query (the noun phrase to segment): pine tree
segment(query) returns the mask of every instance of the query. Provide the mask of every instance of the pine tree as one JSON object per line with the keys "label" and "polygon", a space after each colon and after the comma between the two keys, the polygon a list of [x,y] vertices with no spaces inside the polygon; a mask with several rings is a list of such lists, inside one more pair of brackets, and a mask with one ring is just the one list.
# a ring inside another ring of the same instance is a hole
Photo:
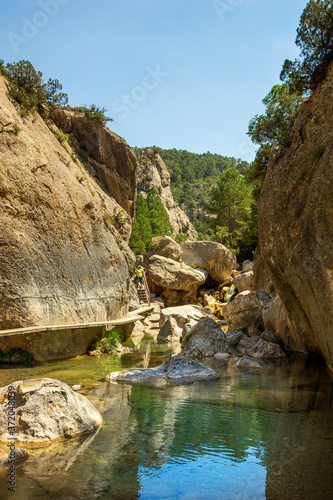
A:
{"label": "pine tree", "polygon": [[217,216],[211,220],[210,224],[215,230],[218,235],[221,242],[237,253],[239,250],[239,245],[243,236],[247,230],[251,216],[251,205],[253,204],[252,187],[247,184],[245,180],[235,168],[229,168],[222,173],[218,178],[217,185],[212,188],[211,193],[211,201],[207,208],[208,212]]}
{"label": "pine tree", "polygon": [[150,222],[150,215],[146,199],[142,195],[138,194],[136,204],[136,215],[129,244],[131,248],[135,254],[144,254],[149,247],[152,237],[152,230]]}
{"label": "pine tree", "polygon": [[165,235],[171,235],[172,229],[169,218],[168,214],[156,189],[151,187],[147,197],[147,202],[149,211],[149,215],[152,232],[153,237]]}

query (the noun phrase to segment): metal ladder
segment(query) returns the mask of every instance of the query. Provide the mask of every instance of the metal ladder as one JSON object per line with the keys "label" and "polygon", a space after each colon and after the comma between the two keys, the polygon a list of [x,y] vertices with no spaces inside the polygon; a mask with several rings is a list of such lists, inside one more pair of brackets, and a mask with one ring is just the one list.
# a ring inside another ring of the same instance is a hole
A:
{"label": "metal ladder", "polygon": [[150,293],[145,273],[143,271],[143,288],[140,288],[141,284],[139,287],[139,282],[135,283],[138,295],[139,300],[141,305],[150,305]]}

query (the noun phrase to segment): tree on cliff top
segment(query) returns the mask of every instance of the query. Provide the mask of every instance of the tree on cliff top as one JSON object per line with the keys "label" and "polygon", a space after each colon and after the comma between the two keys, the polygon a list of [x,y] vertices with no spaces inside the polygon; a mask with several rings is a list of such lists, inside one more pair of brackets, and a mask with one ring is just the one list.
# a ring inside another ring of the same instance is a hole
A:
{"label": "tree on cliff top", "polygon": [[21,105],[21,115],[25,116],[31,112],[36,111],[44,104],[48,104],[58,106],[65,106],[68,102],[68,96],[62,92],[62,86],[58,80],[49,79],[47,83],[43,82],[41,71],[36,71],[33,65],[28,60],[21,60],[17,62],[9,63],[5,66],[1,60],[0,69],[2,74],[9,80],[10,86],[9,95]]}
{"label": "tree on cliff top", "polygon": [[293,62],[287,59],[285,62],[280,76],[282,81],[288,81],[293,84],[296,90],[301,91],[307,91],[317,85],[325,76],[328,65],[333,59],[333,0],[310,0],[306,6],[301,16],[299,26],[297,30],[296,44],[301,50],[301,57]]}

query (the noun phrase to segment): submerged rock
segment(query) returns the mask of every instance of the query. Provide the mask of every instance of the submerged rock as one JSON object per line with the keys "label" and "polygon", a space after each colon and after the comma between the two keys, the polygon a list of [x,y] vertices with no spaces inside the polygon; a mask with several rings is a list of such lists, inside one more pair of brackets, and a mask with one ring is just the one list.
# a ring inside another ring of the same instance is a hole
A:
{"label": "submerged rock", "polygon": [[12,397],[16,419],[15,436],[18,442],[40,442],[52,440],[63,436],[68,437],[87,431],[91,431],[102,423],[102,418],[98,410],[82,395],[74,392],[66,383],[48,378],[42,378],[16,382],[0,389],[0,441],[8,441],[10,435],[8,431],[8,406],[4,407],[8,402],[8,396]]}
{"label": "submerged rock", "polygon": [[260,362],[248,356],[243,356],[236,362],[236,366],[240,368],[262,368],[263,366]]}
{"label": "submerged rock", "polygon": [[182,356],[176,355],[171,360],[156,368],[136,368],[110,373],[107,378],[112,381],[129,383],[136,384],[134,383],[148,382],[152,380],[158,379],[186,381],[202,380],[210,378],[216,378],[217,374],[211,369],[197,362]]}

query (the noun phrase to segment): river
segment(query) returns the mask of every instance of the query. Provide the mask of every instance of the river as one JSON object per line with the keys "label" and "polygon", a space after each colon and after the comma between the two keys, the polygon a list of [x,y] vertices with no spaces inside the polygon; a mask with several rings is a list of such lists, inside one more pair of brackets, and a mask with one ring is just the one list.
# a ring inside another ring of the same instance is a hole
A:
{"label": "river", "polygon": [[[0,371],[0,386],[26,378],[49,377],[59,379],[71,385],[78,383],[83,387],[81,391],[102,413],[104,425],[92,433],[43,445],[23,446],[31,451],[29,460],[16,470],[17,489],[15,494],[7,492],[6,471],[0,473],[0,498],[25,500],[46,499],[64,499],[167,500],[171,499],[194,500],[245,500],[251,499],[302,500],[331,499],[333,488],[333,377],[321,360],[308,360],[302,356],[294,356],[276,365],[272,365],[262,370],[241,370],[223,361],[206,360],[206,364],[220,370],[221,376],[219,380],[181,385],[156,383],[132,386],[113,384],[104,379],[109,372],[143,364],[143,355],[135,354],[97,358],[86,356],[41,364],[30,368],[4,369]],[[157,366],[170,356],[169,347],[153,342],[150,366]]]}

